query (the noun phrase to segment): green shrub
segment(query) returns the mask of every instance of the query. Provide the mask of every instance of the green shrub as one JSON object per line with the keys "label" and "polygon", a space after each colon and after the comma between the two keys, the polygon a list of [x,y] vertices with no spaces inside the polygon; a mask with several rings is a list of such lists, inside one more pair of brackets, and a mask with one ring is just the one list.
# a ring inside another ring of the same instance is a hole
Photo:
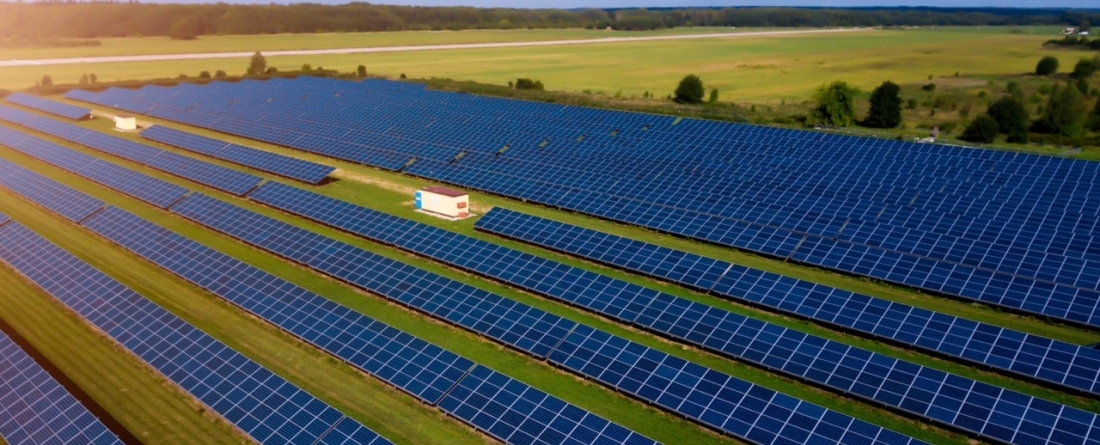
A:
{"label": "green shrub", "polygon": [[959,139],[970,142],[979,143],[992,143],[1000,132],[999,127],[995,119],[987,115],[981,115],[972,121],[964,130]]}
{"label": "green shrub", "polygon": [[870,102],[870,109],[866,118],[862,124],[874,128],[897,128],[902,122],[901,109],[900,86],[890,81],[886,81],[874,89],[871,95]]}
{"label": "green shrub", "polygon": [[675,102],[687,104],[697,104],[702,102],[705,94],[705,89],[700,78],[692,74],[684,77],[680,82],[675,91]]}
{"label": "green shrub", "polygon": [[1035,70],[1035,74],[1041,76],[1047,76],[1056,72],[1059,67],[1059,63],[1058,59],[1052,56],[1044,56],[1038,63]]}

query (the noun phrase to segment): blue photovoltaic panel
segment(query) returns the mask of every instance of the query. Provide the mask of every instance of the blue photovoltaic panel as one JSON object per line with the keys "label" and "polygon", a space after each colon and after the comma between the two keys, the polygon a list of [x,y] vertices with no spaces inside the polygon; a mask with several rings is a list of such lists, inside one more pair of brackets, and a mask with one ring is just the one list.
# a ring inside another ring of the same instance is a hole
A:
{"label": "blue photovoltaic panel", "polygon": [[471,361],[341,306],[283,280],[117,208],[108,208],[82,224],[89,229],[294,335],[403,390],[430,404],[434,404],[474,365]]}
{"label": "blue photovoltaic panel", "polygon": [[[362,250],[203,195],[192,195],[172,207],[173,212],[268,251],[288,258],[334,277],[472,330],[538,356],[544,350],[551,354],[566,335],[582,326],[570,321],[567,329],[545,331],[546,326],[561,326],[561,324],[544,324],[538,331],[542,337],[555,339],[548,349],[518,346],[515,339],[532,328],[526,328],[518,333],[498,329],[499,320],[509,320],[511,313],[519,312],[538,320],[546,320],[548,315],[540,310],[482,291],[466,291],[469,287],[448,279],[386,259],[379,260],[377,256]],[[657,401],[642,394],[642,398],[652,403]],[[674,411],[691,418],[691,412]]]}
{"label": "blue photovoltaic panel", "polygon": [[292,81],[113,90],[96,95],[81,93],[82,100],[126,108],[154,108],[158,116],[333,157],[400,170],[410,174],[759,253],[1085,325],[1100,326],[1100,226],[1093,212],[1100,204],[1100,167],[1095,163],[1049,157],[694,120],[438,92],[383,82],[347,82],[300,79]]}
{"label": "blue photovoltaic panel", "polygon": [[[18,223],[10,223],[0,228],[0,259],[9,265],[158,371],[260,443],[310,445],[320,440],[338,423],[349,421],[344,415],[121,284]],[[364,444],[385,444],[390,442],[372,434]]]}
{"label": "blue photovoltaic panel", "polygon": [[64,444],[83,445],[102,445],[123,444],[116,436],[55,380],[24,351],[4,333],[0,331],[0,439],[11,445]]}
{"label": "blue photovoltaic panel", "polygon": [[146,165],[173,175],[237,195],[243,195],[260,183],[262,178],[134,142],[39,116],[23,124],[24,126],[103,152]]}
{"label": "blue photovoltaic panel", "polygon": [[[978,391],[991,400],[1033,400],[1029,396],[782,327],[507,248],[429,226],[394,217],[293,187],[274,185],[259,188],[250,198],[369,237],[376,233],[378,239],[461,268],[482,274],[548,297],[590,309],[602,315],[636,325],[709,350],[809,381],[842,393],[876,402],[979,435],[1006,442],[1011,441],[1017,431],[999,422],[1000,413],[985,409],[985,415],[974,418],[963,415],[967,402]],[[921,392],[906,389],[917,384],[902,377],[890,380],[869,370],[876,369],[888,370],[902,367],[940,383],[950,379],[967,388],[965,393],[940,392],[933,401],[920,399]],[[1051,360],[1045,362],[1065,382],[1067,372],[1058,368],[1063,355],[1057,348],[1049,348]],[[1026,345],[1007,335],[1004,341],[992,341],[998,347],[1023,349]],[[1084,367],[1092,362],[1086,359],[1079,362],[1071,375],[1095,376],[1095,371]],[[1095,415],[1065,407],[1067,419],[1079,415],[1090,422]],[[809,361],[790,361],[791,356],[801,348],[808,348]],[[976,332],[970,336],[987,341],[987,332]],[[837,368],[854,370],[852,375],[836,373]],[[1067,427],[1057,434],[1071,434],[1072,427]],[[1085,431],[1079,438],[1083,440],[1093,433]],[[245,221],[244,217],[234,217],[233,221]],[[970,354],[989,353],[975,350]],[[887,390],[901,391],[900,395]]]}
{"label": "blue photovoltaic panel", "polygon": [[451,391],[446,396],[438,405],[447,413],[506,443],[513,444],[550,445],[578,445],[594,443],[603,444],[644,445],[655,443],[647,438],[518,381],[479,365]]}
{"label": "blue photovoltaic panel", "polygon": [[710,291],[721,296],[762,306],[958,358],[1066,387],[1070,389],[1100,394],[1100,350],[1084,347],[845,291],[605,233],[496,207],[477,221],[477,229],[579,256],[591,260],[641,273],[703,291]]}
{"label": "blue photovoltaic panel", "polygon": [[318,184],[336,169],[335,168],[269,152],[226,142],[156,125],[141,132],[143,138],[224,160],[311,184]]}
{"label": "blue photovoltaic panel", "polygon": [[10,221],[10,218],[6,215],[2,213],[0,213],[0,225],[2,225]]}
{"label": "blue photovoltaic panel", "polygon": [[98,211],[105,205],[102,201],[60,184],[6,160],[0,159],[0,185],[30,200],[63,216],[71,221],[77,222]]}
{"label": "blue photovoltaic panel", "polygon": [[35,117],[37,115],[22,110],[2,105],[0,105],[0,120],[19,125]]}
{"label": "blue photovoltaic panel", "polygon": [[16,92],[6,97],[6,101],[74,120],[79,120],[87,118],[91,114],[91,110],[84,108],[57,102],[47,99]]}
{"label": "blue photovoltaic panel", "polygon": [[450,279],[395,261],[224,202],[199,194],[193,194],[171,207],[171,211],[209,227],[397,302],[476,331],[538,357],[544,357],[576,323],[571,321]]}
{"label": "blue photovoltaic panel", "polygon": [[188,193],[187,189],[116,165],[53,143],[29,136],[14,144],[5,143],[0,134],[0,145],[6,145],[26,154],[126,194],[164,209]]}

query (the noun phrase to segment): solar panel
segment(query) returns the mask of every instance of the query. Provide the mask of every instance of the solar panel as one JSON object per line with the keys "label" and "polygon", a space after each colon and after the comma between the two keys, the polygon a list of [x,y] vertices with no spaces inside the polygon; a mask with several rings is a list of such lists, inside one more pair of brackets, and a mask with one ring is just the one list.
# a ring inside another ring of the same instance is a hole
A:
{"label": "solar panel", "polygon": [[157,125],[143,131],[140,137],[191,151],[311,184],[318,184],[336,169],[335,168],[269,152],[213,139]]}
{"label": "solar panel", "polygon": [[85,154],[31,136],[27,136],[19,142],[13,144],[5,143],[0,136],[0,145],[5,145],[43,161],[164,209],[188,193],[188,190],[170,183],[144,175]]}
{"label": "solar panel", "polygon": [[6,121],[10,123],[19,125],[35,117],[35,114],[27,112],[11,107],[0,105],[0,120]]}
{"label": "solar panel", "polygon": [[[403,154],[404,159],[386,167],[415,175],[769,255],[1082,324],[1100,326],[1092,311],[1100,297],[1100,240],[1094,210],[1099,204],[1100,170],[1091,163],[1046,157],[692,120],[681,121],[648,115],[459,95],[378,84],[319,83],[308,79],[278,83],[115,91],[111,98],[175,107],[175,120],[214,119],[219,130],[351,160],[348,153],[327,153],[307,145],[317,139],[352,150]],[[911,267],[940,269],[934,279],[897,273]],[[258,117],[225,121],[245,114]]]}
{"label": "solar panel", "polygon": [[105,203],[66,186],[62,185],[9,161],[0,159],[0,185],[16,193],[37,204],[63,216],[71,221],[78,222],[101,209]]}
{"label": "solar panel", "polygon": [[10,338],[0,331],[0,439],[11,445],[27,445],[51,443],[62,444],[83,444],[106,445],[123,443],[116,436],[55,380]]}
{"label": "solar panel", "polygon": [[404,333],[260,270],[117,208],[111,207],[84,222],[84,226],[133,252],[305,341],[430,404],[434,404],[474,365],[471,361]]}
{"label": "solar panel", "polygon": [[[238,195],[243,195],[260,183],[262,178],[130,141],[39,116],[24,123],[24,126],[106,153],[121,157],[219,190]],[[158,199],[159,205],[164,199]]]}
{"label": "solar panel", "polygon": [[509,313],[522,313],[537,320],[560,319],[537,309],[480,290],[466,291],[469,287],[449,279],[378,257],[368,252],[211,198],[196,194],[186,198],[171,209],[175,213],[273,253],[286,257],[321,272],[479,333],[540,357],[550,354],[567,334],[582,326],[570,321],[565,325],[557,323],[548,326],[560,326],[555,330],[546,330],[546,323],[541,327],[534,325],[542,337],[554,339],[545,350],[516,344],[517,333],[500,330],[494,323],[501,319],[509,320]]}
{"label": "solar panel", "polygon": [[0,226],[4,225],[5,224],[10,221],[10,219],[7,215],[0,213]]}
{"label": "solar panel", "polygon": [[497,207],[478,220],[475,227],[479,230],[530,243],[686,286],[697,290],[815,320],[846,329],[851,329],[883,339],[970,361],[1033,379],[1043,380],[1072,390],[1099,393],[1100,350],[1080,346],[974,321],[765,272],[685,252],[558,222]]}
{"label": "solar panel", "polygon": [[479,365],[440,401],[440,408],[449,414],[474,426],[479,430],[508,444],[537,444],[548,445],[597,443],[637,445],[654,444],[651,440],[552,396],[483,366]]}
{"label": "solar panel", "polygon": [[[109,277],[18,223],[9,223],[0,228],[0,258],[9,265],[224,418],[260,443],[311,444],[322,439],[336,424],[350,420],[334,409]],[[367,444],[384,444],[390,442],[373,434]]]}
{"label": "solar panel", "polygon": [[[893,381],[869,371],[869,363],[882,367],[885,371],[902,366],[914,373],[935,375],[941,381],[951,378],[993,394],[991,400],[1032,399],[1025,395],[865,350],[761,321],[521,252],[429,226],[394,217],[292,187],[275,185],[260,187],[250,198],[312,218],[354,233],[385,233],[382,239],[413,252],[502,281],[508,284],[554,299],[589,309],[599,314],[647,329],[727,356],[790,375],[854,397],[861,398],[909,412],[935,422],[999,440],[1007,440],[989,416],[974,420],[956,416],[969,395],[939,397],[937,404],[923,404],[916,408],[905,405],[912,400],[903,397],[915,383],[903,378]],[[1086,358],[1080,361],[1073,375],[1093,375],[1087,387],[1090,391],[1096,383],[1095,371],[1081,366],[1097,363]],[[811,359],[807,361],[789,360],[804,344]],[[1013,336],[1006,336],[1005,341],[992,341],[1002,348],[1014,347]],[[226,219],[237,223],[256,220],[233,214]],[[852,370],[850,374],[839,377],[834,370],[844,365]],[[1046,363],[1057,372],[1064,361],[1055,359]],[[207,210],[216,215],[231,215],[231,210]],[[984,330],[970,336],[983,339],[988,333]],[[901,395],[886,391],[886,387],[901,391]],[[970,356],[990,353],[972,350]],[[1092,413],[1073,412],[1091,418]],[[1013,355],[1006,351],[998,351],[1003,355]],[[1022,349],[1023,341],[1014,345]],[[939,415],[948,411],[956,414]]]}
{"label": "solar panel", "polygon": [[22,93],[15,92],[7,96],[6,101],[63,117],[74,120],[80,120],[90,117],[91,113],[90,109],[70,105]]}

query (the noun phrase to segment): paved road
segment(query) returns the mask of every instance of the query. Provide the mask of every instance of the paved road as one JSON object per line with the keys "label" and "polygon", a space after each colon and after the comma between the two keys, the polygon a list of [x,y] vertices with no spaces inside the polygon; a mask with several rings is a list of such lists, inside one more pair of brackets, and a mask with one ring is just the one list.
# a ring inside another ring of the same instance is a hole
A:
{"label": "paved road", "polygon": [[[264,53],[266,57],[374,53],[445,50],[522,47],[568,45],[665,40],[677,40],[711,38],[733,38],[847,32],[863,30],[863,28],[850,28],[848,29],[819,29],[809,30],[698,34],[636,37],[618,37],[591,39],[496,43],[439,45],[379,47],[371,47],[332,49],[270,51]],[[162,55],[86,57],[0,61],[0,67],[55,65],[90,63],[141,62],[205,59],[226,58],[246,58],[252,56],[253,52],[223,52]]]}

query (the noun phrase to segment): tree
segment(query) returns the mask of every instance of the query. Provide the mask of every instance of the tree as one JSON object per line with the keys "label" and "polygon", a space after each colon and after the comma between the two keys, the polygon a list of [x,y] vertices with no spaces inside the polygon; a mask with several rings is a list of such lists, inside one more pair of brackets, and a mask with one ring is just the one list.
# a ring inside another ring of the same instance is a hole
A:
{"label": "tree", "polygon": [[1098,99],[1092,112],[1091,113],[1088,126],[1090,130],[1100,132],[1100,99]]}
{"label": "tree", "polygon": [[533,80],[529,78],[517,78],[515,85],[515,89],[538,90],[543,90],[544,86],[542,82],[537,80]]}
{"label": "tree", "polygon": [[981,115],[974,119],[964,130],[959,138],[965,141],[977,143],[990,143],[994,141],[996,137],[1001,131],[995,119],[988,115]]}
{"label": "tree", "polygon": [[1036,75],[1043,76],[1047,76],[1056,72],[1059,67],[1059,63],[1058,59],[1052,56],[1044,56],[1038,63],[1035,71]]}
{"label": "tree", "polygon": [[864,125],[873,128],[896,128],[901,124],[902,118],[901,113],[902,101],[900,97],[900,86],[890,81],[886,81],[872,91],[870,102],[870,110],[867,117],[864,121]]}
{"label": "tree", "polygon": [[1091,78],[1096,71],[1100,69],[1100,55],[1094,57],[1091,59],[1087,59],[1083,58],[1075,65],[1074,70],[1071,76],[1077,79],[1086,79]]}
{"label": "tree", "polygon": [[227,77],[227,73],[223,70],[217,70],[215,73],[214,77],[217,78],[223,78]]}
{"label": "tree", "polygon": [[405,73],[401,73],[400,75],[400,79],[407,79],[407,77]]}
{"label": "tree", "polygon": [[201,73],[200,71],[199,77],[202,79],[210,79],[211,77],[211,75],[209,71],[202,71]]}
{"label": "tree", "polygon": [[827,85],[820,86],[814,96],[815,105],[807,119],[807,124],[813,126],[820,125],[842,127],[850,126],[855,120],[855,97],[859,95],[859,90],[842,81],[837,81]]}
{"label": "tree", "polygon": [[986,113],[997,122],[1000,132],[1007,135],[1007,141],[1011,143],[1026,143],[1028,139],[1028,114],[1022,103],[1015,96],[1003,96],[991,105]]}
{"label": "tree", "polygon": [[87,74],[85,72],[81,77],[79,81],[80,86],[81,85],[86,85],[89,83],[89,79]]}
{"label": "tree", "polygon": [[247,72],[251,75],[260,75],[264,73],[267,66],[265,57],[257,50],[251,58],[249,67]]}
{"label": "tree", "polygon": [[310,64],[306,63],[301,66],[301,71],[306,72],[312,71],[312,68]]}
{"label": "tree", "polygon": [[711,90],[710,96],[708,102],[711,104],[716,104],[718,101],[719,97],[719,93],[717,89],[716,88]]}
{"label": "tree", "polygon": [[53,82],[52,77],[48,75],[44,75],[40,80],[40,84],[43,86],[52,86]]}
{"label": "tree", "polygon": [[197,38],[199,34],[199,23],[195,17],[187,17],[183,19],[176,21],[172,26],[169,32],[169,37],[173,40],[193,40]]}
{"label": "tree", "polygon": [[1076,82],[1074,82],[1074,86],[1081,92],[1083,96],[1087,96],[1089,93],[1089,88],[1090,86],[1086,78],[1078,78]]}
{"label": "tree", "polygon": [[93,84],[97,83],[97,77],[95,73],[89,73],[89,81],[92,85]]}
{"label": "tree", "polygon": [[705,89],[700,78],[692,74],[684,77],[679,84],[675,91],[675,96],[674,101],[678,103],[693,104],[698,104],[702,102],[705,94]]}
{"label": "tree", "polygon": [[1055,87],[1048,102],[1045,113],[1035,127],[1039,131],[1069,137],[1077,137],[1082,133],[1085,119],[1086,107],[1081,94],[1077,88],[1068,85],[1064,87]]}
{"label": "tree", "polygon": [[269,67],[265,70],[264,74],[269,75],[273,75],[277,73],[278,71],[279,70],[275,67]]}
{"label": "tree", "polygon": [[360,64],[357,68],[357,73],[359,77],[363,78],[367,77],[367,70],[365,66]]}

